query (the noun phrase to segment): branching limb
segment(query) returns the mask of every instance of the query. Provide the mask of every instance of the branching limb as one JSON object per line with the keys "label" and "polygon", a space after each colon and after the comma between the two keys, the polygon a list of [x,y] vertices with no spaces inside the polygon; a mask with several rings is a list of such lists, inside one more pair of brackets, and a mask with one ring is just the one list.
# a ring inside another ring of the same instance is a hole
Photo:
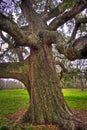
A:
{"label": "branching limb", "polygon": [[[32,14],[35,15],[36,15],[36,13],[33,9],[32,6],[32,2],[34,1],[28,0],[22,0],[21,5],[21,7],[23,14],[25,17],[27,21],[27,22],[32,22]],[[31,27],[31,23],[30,24]],[[28,12],[28,13],[27,14],[27,12]]]}
{"label": "branching limb", "polygon": [[48,5],[48,1],[50,0],[46,0],[45,11],[46,13],[47,11]]}
{"label": "branching limb", "polygon": [[58,65],[62,68],[63,72],[67,72],[67,70],[63,63],[58,60],[56,61],[56,65]]}
{"label": "branching limb", "polygon": [[[41,15],[36,12],[35,11],[33,8],[34,1],[28,0],[24,0],[26,1],[22,0],[21,7],[23,14],[24,15],[26,19],[29,24],[30,29],[32,33],[35,32],[33,33],[38,33],[40,29],[44,28],[44,24],[46,26],[43,21],[41,17]],[[37,23],[37,24],[36,25],[36,23]]]}
{"label": "branching limb", "polygon": [[86,59],[87,57],[87,35],[84,36],[77,39],[71,44],[65,44],[61,45],[63,44],[59,45],[57,43],[57,48],[60,53],[65,55],[69,60],[83,59]]}
{"label": "branching limb", "polygon": [[[0,29],[10,34],[10,35],[14,37],[15,40],[19,43],[23,44],[25,42],[25,38],[23,32],[19,29],[19,27],[17,26],[17,24],[10,20],[10,19],[2,14],[0,14]],[[19,34],[19,35],[18,34]],[[18,35],[18,36],[17,35]],[[22,41],[23,40],[23,41]]]}
{"label": "branching limb", "polygon": [[[55,18],[50,24],[49,26],[50,30],[55,30],[60,26],[64,24],[66,22],[74,17],[83,10],[87,7],[87,1],[83,2],[85,1],[80,0],[78,1],[77,1],[73,8],[71,10],[64,13],[60,16]],[[78,8],[77,9],[77,7],[78,7]]]}
{"label": "branching limb", "polygon": [[54,8],[50,10],[52,11],[48,12],[44,12],[44,14],[42,16],[44,20],[45,21],[49,20],[60,15],[64,12],[65,9],[59,9],[59,7],[61,5],[59,5]]}
{"label": "branching limb", "polygon": [[[7,52],[9,49],[14,48],[14,44],[13,46],[14,43],[12,38],[10,41],[10,35],[7,36],[9,37],[5,37],[2,32],[1,30],[0,33],[1,39],[5,42],[3,43],[8,43],[9,47],[7,48],[5,52]],[[1,44],[2,44],[2,43],[1,42]]]}
{"label": "branching limb", "polygon": [[79,38],[72,42],[74,43],[70,44],[66,44],[66,43],[62,35],[54,31],[50,31],[44,30],[46,31],[41,31],[39,34],[39,36],[41,40],[42,41],[44,41],[42,42],[49,45],[53,43],[56,44],[57,44],[57,48],[60,53],[65,55],[69,60],[82,59],[86,59],[87,57],[87,35],[84,36]]}
{"label": "branching limb", "polygon": [[68,43],[74,39],[76,35],[78,29],[81,25],[83,22],[83,24],[87,23],[87,17],[83,18],[81,18],[76,20],[76,23],[71,36],[70,41],[69,39]]}
{"label": "branching limb", "polygon": [[24,62],[21,62],[17,63],[19,62],[13,63],[7,62],[9,63],[0,63],[0,78],[13,78],[21,81],[22,82],[23,82],[27,74],[27,63],[25,66]]}
{"label": "branching limb", "polygon": [[65,43],[65,40],[63,36],[59,33],[55,31],[53,31],[43,30],[39,32],[39,36],[40,38],[43,42],[43,43],[48,44],[59,43],[59,44],[63,43],[61,44]]}
{"label": "branching limb", "polygon": [[61,80],[63,76],[63,73],[66,73],[68,71],[64,65],[63,63],[58,60],[56,61],[56,65],[59,65],[61,67],[60,78]]}
{"label": "branching limb", "polygon": [[30,34],[29,36],[24,34],[22,30],[19,28],[17,24],[12,21],[7,17],[2,14],[0,14],[0,29],[6,32],[11,35],[14,39],[17,46],[26,46],[33,47],[31,46],[38,48],[38,37],[34,34]]}

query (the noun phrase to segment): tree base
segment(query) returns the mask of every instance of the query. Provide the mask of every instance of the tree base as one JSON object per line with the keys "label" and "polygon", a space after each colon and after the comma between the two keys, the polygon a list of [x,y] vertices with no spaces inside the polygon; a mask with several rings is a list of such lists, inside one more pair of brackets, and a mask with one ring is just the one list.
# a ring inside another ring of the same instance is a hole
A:
{"label": "tree base", "polygon": [[[24,123],[28,122],[28,123],[33,125],[34,127],[34,128],[38,128],[38,129],[39,130],[39,126],[40,127],[42,127],[42,129],[40,130],[43,130],[43,128],[42,126],[46,126],[47,127],[43,127],[47,129],[45,130],[55,130],[53,129],[52,128],[53,127],[54,128],[55,126],[56,128],[56,130],[87,130],[87,124],[85,124],[85,123],[80,121],[76,116],[72,118],[64,119],[62,119],[56,122],[54,121],[51,123],[49,123],[49,121],[43,124],[44,123],[36,123],[32,124],[32,121],[31,116],[28,115],[30,114],[31,115],[32,114],[28,112],[30,111],[28,110],[25,114],[22,119],[23,124]],[[51,126],[51,128],[52,129],[48,128]],[[36,129],[34,129],[36,130],[38,130]]]}

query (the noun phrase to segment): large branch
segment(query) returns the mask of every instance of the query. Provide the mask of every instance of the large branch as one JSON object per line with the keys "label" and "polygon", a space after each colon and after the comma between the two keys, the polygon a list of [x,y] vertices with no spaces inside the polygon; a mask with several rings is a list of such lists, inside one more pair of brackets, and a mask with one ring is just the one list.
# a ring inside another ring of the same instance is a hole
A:
{"label": "large branch", "polygon": [[16,46],[26,46],[33,47],[31,46],[38,48],[38,37],[34,34],[30,34],[29,36],[24,34],[22,30],[19,28],[17,24],[12,21],[7,17],[2,14],[0,14],[0,29],[6,32],[11,35],[14,39],[16,44],[18,45]]}
{"label": "large branch", "polygon": [[32,19],[33,14],[36,18],[37,13],[34,11],[34,10],[32,6],[33,2],[32,4],[33,1],[29,0],[22,0],[21,5],[21,7],[23,14],[25,17],[27,21],[30,25],[28,26],[31,26],[31,22],[36,21]]}
{"label": "large branch", "polygon": [[18,62],[14,63],[9,63],[11,62],[7,63],[0,63],[0,78],[11,78],[16,79],[22,81],[23,81],[26,75],[27,71],[25,65],[24,67],[24,62],[16,63]]}
{"label": "large branch", "polygon": [[43,43],[48,44],[53,44],[58,43],[60,44],[63,43],[61,44],[65,43],[65,40],[63,36],[59,33],[55,31],[41,30],[38,35],[39,35],[40,38]]}
{"label": "large branch", "polygon": [[41,17],[41,15],[34,11],[36,10],[33,9],[33,5],[34,1],[30,0],[22,0],[21,7],[23,14],[29,24],[30,30],[35,33],[37,34],[38,33],[40,29],[45,28],[43,27],[47,25],[44,24],[44,22]]}
{"label": "large branch", "polygon": [[50,23],[49,28],[51,30],[55,30],[60,26],[64,24],[66,22],[74,17],[79,13],[84,10],[87,6],[87,1],[85,0],[80,0],[78,1],[77,1],[73,8],[69,11],[68,11],[57,17]]}
{"label": "large branch", "polygon": [[65,41],[65,40],[62,35],[54,31],[53,31],[43,30],[45,31],[41,31],[39,34],[39,36],[42,42],[49,45],[53,43],[56,44],[57,44],[57,48],[60,53],[65,55],[69,60],[82,59],[86,59],[87,57],[87,35],[84,36],[72,41],[71,44],[67,44]]}
{"label": "large branch", "polygon": [[57,43],[57,48],[60,53],[65,55],[69,60],[83,59],[87,59],[87,35],[84,36],[77,39],[71,44],[60,44],[62,45],[58,44]]}
{"label": "large branch", "polygon": [[68,71],[66,67],[65,67],[63,63],[58,60],[56,61],[56,65],[59,65],[61,67],[60,78],[61,80],[63,76],[63,73],[66,73]]}
{"label": "large branch", "polygon": [[75,37],[77,33],[77,31],[81,25],[83,22],[83,24],[87,23],[87,17],[82,18],[78,19],[77,18],[75,26],[72,33],[70,40],[68,42],[72,41]]}
{"label": "large branch", "polygon": [[56,61],[56,65],[59,65],[61,68],[63,72],[67,72],[67,70],[63,63],[58,60]]}
{"label": "large branch", "polygon": [[64,12],[65,9],[60,9],[60,6],[62,5],[59,5],[54,8],[49,11],[51,12],[44,11],[44,13],[42,15],[43,20],[46,21],[54,18],[55,17],[56,17]]}

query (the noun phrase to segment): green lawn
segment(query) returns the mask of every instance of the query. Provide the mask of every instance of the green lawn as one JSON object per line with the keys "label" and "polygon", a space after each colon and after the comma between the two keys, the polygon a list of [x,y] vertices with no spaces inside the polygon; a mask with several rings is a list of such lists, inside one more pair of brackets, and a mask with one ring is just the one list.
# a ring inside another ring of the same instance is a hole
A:
{"label": "green lawn", "polygon": [[[26,90],[4,90],[2,91],[1,89],[0,94],[0,126],[6,124],[7,122],[7,125],[9,121],[7,120],[6,115],[9,115],[19,110],[26,109],[28,107],[29,103],[29,99],[28,94]],[[66,100],[69,106],[72,108],[83,110],[87,110],[87,90],[86,90],[82,92],[81,90],[77,89],[63,89],[63,92]]]}
{"label": "green lawn", "polygon": [[9,115],[19,110],[21,110],[27,108],[29,104],[29,99],[28,94],[26,90],[1,90],[0,93],[0,126],[5,124],[9,122],[8,121],[6,117],[5,116]]}
{"label": "green lawn", "polygon": [[81,110],[87,110],[87,89],[84,91],[79,90],[81,89],[63,89],[63,92],[66,100],[68,104],[71,108],[73,108]]}

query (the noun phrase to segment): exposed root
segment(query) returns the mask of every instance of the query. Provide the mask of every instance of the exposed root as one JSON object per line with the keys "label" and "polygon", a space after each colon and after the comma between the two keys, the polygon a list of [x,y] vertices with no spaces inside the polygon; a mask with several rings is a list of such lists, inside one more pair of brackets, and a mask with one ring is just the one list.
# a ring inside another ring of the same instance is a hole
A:
{"label": "exposed root", "polygon": [[27,122],[31,123],[32,122],[30,109],[28,109],[23,116],[22,121],[23,122]]}
{"label": "exposed root", "polygon": [[65,119],[61,125],[59,124],[61,130],[87,130],[87,124],[85,124],[85,123],[80,121],[79,119],[75,119],[71,120],[72,119],[68,120],[70,119],[66,120]]}
{"label": "exposed root", "polygon": [[[84,113],[84,114],[79,116],[79,112],[78,114],[75,114],[75,116],[71,118],[72,117],[65,119],[63,118],[56,123],[54,122],[53,124],[49,124],[49,122],[46,122],[46,124],[42,124],[48,126],[48,125],[50,126],[46,128],[49,128],[46,130],[83,130],[87,130],[87,123],[86,119],[87,119],[86,117],[87,113]],[[17,128],[22,128],[24,130],[30,126],[31,122],[30,123],[31,119],[30,117],[31,113],[30,114],[28,109],[27,113],[25,109],[24,112],[22,111],[17,112],[14,114],[9,118],[10,120],[14,119],[15,122],[14,123],[12,127],[11,126],[11,130],[17,130]],[[36,129],[34,130],[39,130],[38,127],[36,126],[39,126],[41,128],[40,126],[42,126],[42,125],[38,125],[38,123],[34,128],[38,128]],[[23,115],[23,119],[21,121],[21,119]],[[26,121],[26,117],[27,115],[27,119]],[[56,128],[54,129],[54,125]],[[85,118],[84,116],[85,115]],[[59,128],[60,126],[60,129]]]}

